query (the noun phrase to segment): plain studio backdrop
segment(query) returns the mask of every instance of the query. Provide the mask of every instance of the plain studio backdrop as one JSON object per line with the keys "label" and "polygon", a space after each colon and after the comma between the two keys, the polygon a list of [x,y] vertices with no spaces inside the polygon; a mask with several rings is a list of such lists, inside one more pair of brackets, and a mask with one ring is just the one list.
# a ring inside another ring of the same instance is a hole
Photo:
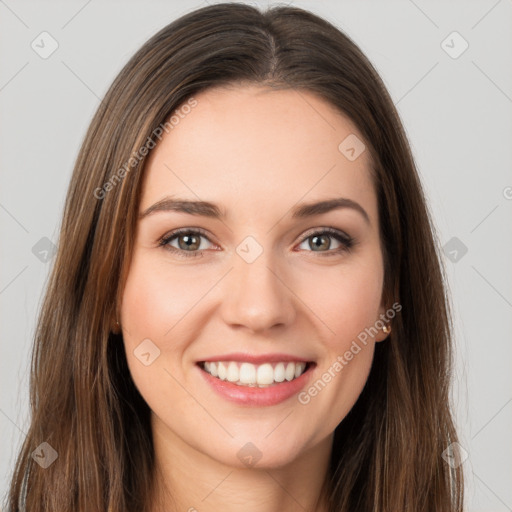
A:
{"label": "plain studio backdrop", "polygon": [[[468,512],[512,512],[512,264],[512,0],[450,2],[418,0],[382,1],[294,1],[289,4],[308,9],[333,23],[353,39],[376,67],[388,88],[404,123],[441,240],[454,308],[457,361],[452,394],[461,444],[467,455],[465,466]],[[0,220],[2,231],[0,285],[1,331],[0,382],[0,498],[4,497],[15,457],[28,426],[28,391],[29,359],[36,318],[53,258],[65,196],[77,152],[93,114],[105,92],[126,61],[155,32],[178,17],[214,1],[98,1],[37,2],[0,0],[0,161],[1,165]],[[249,2],[263,8],[267,2]]]}

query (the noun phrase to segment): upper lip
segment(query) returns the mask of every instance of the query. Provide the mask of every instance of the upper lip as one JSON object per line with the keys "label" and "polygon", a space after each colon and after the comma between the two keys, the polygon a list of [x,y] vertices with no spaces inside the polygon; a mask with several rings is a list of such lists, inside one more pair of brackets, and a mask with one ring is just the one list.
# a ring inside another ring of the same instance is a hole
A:
{"label": "upper lip", "polygon": [[302,362],[307,363],[313,361],[302,357],[281,353],[274,353],[255,355],[244,353],[231,353],[209,357],[201,360],[201,362],[231,361],[251,363],[257,365],[269,362]]}

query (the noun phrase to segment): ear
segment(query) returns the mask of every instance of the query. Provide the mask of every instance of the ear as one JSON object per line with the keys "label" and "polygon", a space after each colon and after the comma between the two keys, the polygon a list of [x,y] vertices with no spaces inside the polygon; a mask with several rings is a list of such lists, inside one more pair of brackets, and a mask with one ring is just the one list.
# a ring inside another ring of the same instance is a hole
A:
{"label": "ear", "polygon": [[376,320],[374,325],[378,329],[378,333],[376,334],[374,338],[376,342],[380,342],[386,340],[390,334],[392,326],[391,327],[391,322],[386,315],[386,311],[390,308],[386,308],[382,303],[379,309],[379,316]]}
{"label": "ear", "polygon": [[116,305],[114,305],[110,320],[110,331],[115,334],[121,334],[122,330],[117,318],[117,310],[115,306]]}
{"label": "ear", "polygon": [[117,322],[115,318],[112,318],[110,322],[110,330],[113,334],[117,334],[116,335],[121,333],[121,329]]}

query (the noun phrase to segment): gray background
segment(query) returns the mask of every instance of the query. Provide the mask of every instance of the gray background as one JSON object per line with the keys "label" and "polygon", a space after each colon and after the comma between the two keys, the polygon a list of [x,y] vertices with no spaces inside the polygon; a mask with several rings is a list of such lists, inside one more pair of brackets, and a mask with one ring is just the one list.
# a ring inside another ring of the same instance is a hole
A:
{"label": "gray background", "polygon": [[[474,512],[512,511],[512,363],[512,172],[512,0],[449,2],[419,0],[317,2],[296,0],[290,3],[321,15],[350,35],[379,70],[398,108],[414,152],[446,256],[449,285],[454,306],[457,359],[453,393],[461,444],[470,456],[463,462],[467,480],[467,510]],[[79,146],[101,97],[128,58],[156,31],[184,13],[207,4],[203,1],[136,1],[36,2],[0,0],[0,170],[0,224],[2,230],[0,284],[1,336],[0,377],[0,496],[4,496],[13,461],[28,425],[28,393],[29,357],[37,314],[52,261],[52,243],[56,245],[65,194]],[[33,41],[48,50],[51,42],[40,33],[46,30],[58,44],[56,52],[44,59],[30,46]],[[470,46],[460,56],[465,40]],[[451,35],[456,30],[464,40]],[[267,2],[251,2],[264,7]]]}

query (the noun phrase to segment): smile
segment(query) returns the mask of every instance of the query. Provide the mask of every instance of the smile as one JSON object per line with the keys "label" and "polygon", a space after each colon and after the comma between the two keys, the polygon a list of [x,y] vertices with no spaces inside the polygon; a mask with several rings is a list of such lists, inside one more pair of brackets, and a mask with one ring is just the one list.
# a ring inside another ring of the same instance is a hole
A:
{"label": "smile", "polygon": [[295,379],[300,377],[308,368],[309,363],[301,362],[280,362],[266,363],[258,365],[246,362],[228,361],[200,362],[200,367],[207,373],[216,378],[223,381],[227,381],[240,386],[257,387],[267,387],[276,385],[285,381],[290,382]]}

